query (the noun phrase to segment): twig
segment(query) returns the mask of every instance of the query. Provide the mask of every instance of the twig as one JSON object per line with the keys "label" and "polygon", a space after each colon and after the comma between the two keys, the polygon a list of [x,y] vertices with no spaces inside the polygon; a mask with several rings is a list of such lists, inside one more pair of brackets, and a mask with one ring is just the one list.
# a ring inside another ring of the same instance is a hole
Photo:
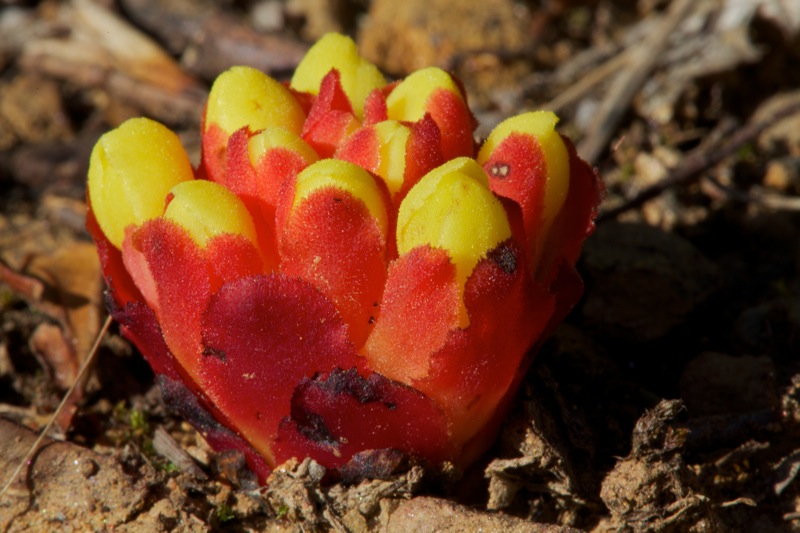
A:
{"label": "twig", "polygon": [[621,68],[630,61],[636,49],[631,46],[606,61],[589,72],[575,83],[571,85],[556,97],[541,106],[541,108],[556,112],[581,98],[593,88]]}
{"label": "twig", "polygon": [[629,210],[637,207],[654,198],[666,190],[678,184],[687,183],[696,178],[705,170],[717,164],[734,153],[743,145],[753,140],[764,130],[776,122],[800,112],[800,99],[797,99],[771,113],[764,119],[749,123],[728,137],[727,142],[722,142],[709,149],[702,147],[695,150],[686,157],[681,165],[673,170],[667,177],[655,184],[643,190],[638,194],[621,205],[603,212],[598,216],[598,222],[612,219]]}
{"label": "twig", "polygon": [[38,450],[41,444],[48,434],[59,415],[64,408],[79,384],[83,382],[83,379],[96,355],[99,347],[100,343],[108,330],[113,319],[109,316],[99,332],[95,342],[84,361],[73,383],[62,399],[62,400],[48,423],[34,442],[11,476],[0,491],[0,500],[4,496],[14,481],[19,476],[26,464],[30,464],[29,463]]}
{"label": "twig", "polygon": [[758,503],[754,499],[745,497],[740,497],[733,500],[721,503],[720,507],[724,508],[728,507],[732,507],[738,505],[746,505],[752,507],[757,507]]}
{"label": "twig", "polygon": [[744,191],[734,186],[722,184],[719,180],[714,177],[706,177],[707,182],[734,200],[747,204],[756,204],[769,209],[788,211],[800,211],[800,198],[786,196],[782,194],[773,193],[759,186],[754,186],[748,191]]}
{"label": "twig", "polygon": [[664,20],[650,37],[641,44],[632,60],[629,68],[619,74],[601,105],[593,122],[593,127],[588,131],[585,140],[578,146],[578,153],[590,163],[594,163],[605,150],[611,137],[629,106],[631,101],[647,78],[668,43],[668,39],[694,4],[693,0],[674,0]]}
{"label": "twig", "polygon": [[200,468],[194,460],[175,440],[167,431],[163,426],[158,426],[154,433],[152,443],[154,450],[163,457],[182,471],[190,474],[200,480],[207,480],[207,475]]}

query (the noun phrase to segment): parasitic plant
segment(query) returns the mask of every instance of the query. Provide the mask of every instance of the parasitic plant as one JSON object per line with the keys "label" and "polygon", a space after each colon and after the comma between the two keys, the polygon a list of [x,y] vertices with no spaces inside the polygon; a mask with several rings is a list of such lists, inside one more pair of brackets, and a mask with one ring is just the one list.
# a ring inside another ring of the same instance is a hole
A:
{"label": "parasitic plant", "polygon": [[263,482],[273,467],[290,458],[310,456],[330,470],[362,466],[388,449],[433,464],[448,461],[463,467],[478,457],[491,443],[535,350],[578,300],[583,287],[574,267],[583,241],[590,234],[603,187],[596,173],[577,156],[571,143],[555,131],[557,117],[549,112],[529,112],[501,122],[481,145],[474,142],[475,121],[460,83],[445,71],[429,67],[389,85],[376,67],[361,57],[350,38],[330,33],[312,47],[287,85],[249,67],[235,67],[218,76],[210,92],[203,119],[201,164],[194,169],[174,132],[146,118],[132,119],[100,138],[91,155],[88,183],[89,229],[97,244],[108,288],[108,309],[158,374],[166,400],[187,416],[215,449],[240,449]]}

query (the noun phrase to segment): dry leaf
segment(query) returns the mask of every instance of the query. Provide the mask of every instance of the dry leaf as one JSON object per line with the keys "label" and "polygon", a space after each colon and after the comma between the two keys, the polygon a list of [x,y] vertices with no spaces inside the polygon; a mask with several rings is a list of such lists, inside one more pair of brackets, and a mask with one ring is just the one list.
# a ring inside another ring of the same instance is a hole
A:
{"label": "dry leaf", "polygon": [[39,255],[32,258],[24,270],[19,273],[0,261],[0,281],[4,282],[33,306],[48,316],[60,326],[44,323],[39,326],[30,340],[31,349],[40,357],[59,388],[68,388],[74,380],[81,362],[89,350],[99,330],[101,318],[101,298],[102,284],[95,246],[85,242],[78,242],[60,249],[52,255]]}
{"label": "dry leaf", "polygon": [[[60,250],[53,255],[35,257],[27,268],[28,273],[36,276],[47,284],[48,288],[53,291],[49,294],[45,293],[45,301],[41,303],[46,305],[53,317],[63,313],[62,324],[71,337],[70,341],[74,343],[80,359],[88,352],[99,330],[101,319],[101,297],[102,285],[96,248],[87,242],[77,242]],[[61,308],[61,313],[54,312],[53,307]]]}
{"label": "dry leaf", "polygon": [[175,60],[164,51],[158,44],[111,11],[90,0],[74,0],[59,11],[59,23],[71,29],[66,37],[50,37],[32,40],[25,45],[19,62],[27,69],[70,81],[82,87],[102,87],[113,97],[119,97],[138,106],[144,111],[163,120],[196,118],[197,110],[202,108],[206,93],[198,81],[184,72]]}
{"label": "dry leaf", "polygon": [[134,78],[164,89],[169,92],[178,93],[197,83],[183,72],[178,64],[156,43],[110,11],[89,0],[73,0],[72,5],[74,9],[73,18],[75,23],[74,30],[77,36],[100,47],[109,57],[114,67]]}

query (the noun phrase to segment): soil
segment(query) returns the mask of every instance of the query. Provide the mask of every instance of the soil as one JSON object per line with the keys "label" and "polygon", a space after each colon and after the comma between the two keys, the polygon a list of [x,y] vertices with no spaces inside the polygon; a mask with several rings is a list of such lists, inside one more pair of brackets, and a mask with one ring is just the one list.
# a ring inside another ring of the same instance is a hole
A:
{"label": "soil", "polygon": [[[640,0],[636,2],[569,0],[513,2],[313,0],[73,0],[9,1],[0,10],[0,443],[0,512],[2,531],[651,531],[800,531],[800,281],[800,6],[778,0],[746,2]],[[554,108],[580,151],[603,174],[608,192],[595,233],[587,242],[579,266],[586,285],[583,300],[537,354],[495,446],[467,472],[409,466],[381,479],[327,485],[322,467],[309,460],[284,463],[261,488],[237,454],[214,452],[190,426],[165,408],[151,370],[114,325],[104,337],[95,361],[32,458],[25,457],[74,380],[100,329],[104,313],[99,267],[83,223],[88,152],[101,134],[131,116],[149,115],[177,130],[195,161],[199,152],[199,119],[210,81],[231,64],[251,64],[284,80],[312,41],[327,31],[342,31],[356,38],[364,54],[392,77],[432,64],[451,69],[463,79],[483,136],[504,117],[529,109]]]}

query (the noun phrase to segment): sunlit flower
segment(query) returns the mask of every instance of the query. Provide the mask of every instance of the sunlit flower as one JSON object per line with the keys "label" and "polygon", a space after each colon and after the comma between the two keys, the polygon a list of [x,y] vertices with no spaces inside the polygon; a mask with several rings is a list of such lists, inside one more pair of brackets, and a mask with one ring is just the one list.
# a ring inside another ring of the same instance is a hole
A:
{"label": "sunlit flower", "polygon": [[292,457],[310,456],[331,470],[365,461],[363,452],[393,450],[433,464],[447,460],[465,467],[489,446],[536,348],[580,297],[582,286],[574,267],[581,246],[590,231],[602,188],[597,176],[555,129],[557,118],[550,112],[529,112],[502,122],[480,146],[472,137],[476,125],[460,83],[445,71],[429,67],[389,85],[375,66],[363,59],[350,39],[331,33],[312,47],[287,86],[250,67],[235,67],[220,75],[212,87],[204,114],[202,164],[194,170],[175,133],[148,118],[132,119],[102,137],[92,153],[88,180],[89,228],[96,241],[109,288],[108,308],[160,377],[165,399],[191,420],[215,448],[244,451],[251,468],[264,480],[272,467]]}

